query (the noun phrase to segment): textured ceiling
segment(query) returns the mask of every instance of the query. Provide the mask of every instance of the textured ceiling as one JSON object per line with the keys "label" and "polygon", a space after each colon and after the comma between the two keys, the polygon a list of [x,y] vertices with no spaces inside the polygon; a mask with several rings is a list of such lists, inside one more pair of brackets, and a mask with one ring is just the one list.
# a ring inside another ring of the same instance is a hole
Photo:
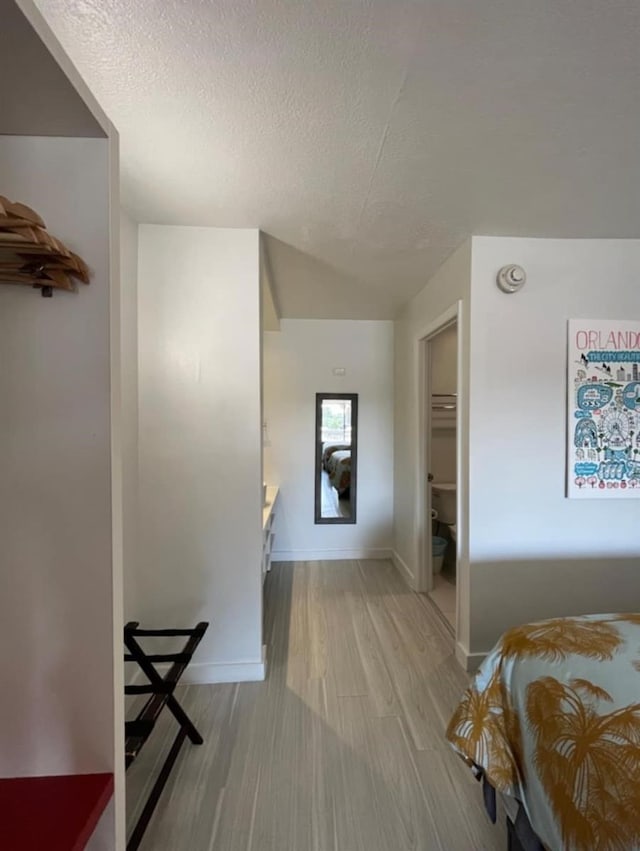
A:
{"label": "textured ceiling", "polygon": [[278,300],[283,316],[385,318],[424,284],[450,251],[472,233],[567,237],[640,237],[640,4],[635,0],[229,0],[38,0],[38,5],[121,135],[124,202],[142,222],[258,227],[270,235],[268,250]]}

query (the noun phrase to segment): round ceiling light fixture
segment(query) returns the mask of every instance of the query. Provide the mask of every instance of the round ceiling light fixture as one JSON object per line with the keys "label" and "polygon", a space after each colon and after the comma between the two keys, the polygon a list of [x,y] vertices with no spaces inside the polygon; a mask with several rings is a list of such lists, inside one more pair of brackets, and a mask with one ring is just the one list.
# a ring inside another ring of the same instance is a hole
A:
{"label": "round ceiling light fixture", "polygon": [[526,274],[524,270],[521,266],[515,264],[511,264],[501,268],[498,273],[496,279],[498,287],[504,292],[510,294],[517,292],[523,287],[526,281]]}

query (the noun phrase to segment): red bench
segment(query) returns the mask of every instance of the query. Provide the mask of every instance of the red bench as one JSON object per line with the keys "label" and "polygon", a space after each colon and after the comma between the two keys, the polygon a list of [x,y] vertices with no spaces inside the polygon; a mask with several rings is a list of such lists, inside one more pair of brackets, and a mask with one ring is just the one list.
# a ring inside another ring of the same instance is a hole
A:
{"label": "red bench", "polygon": [[87,774],[77,775],[0,779],[0,847],[5,851],[83,851],[113,793],[113,774]]}

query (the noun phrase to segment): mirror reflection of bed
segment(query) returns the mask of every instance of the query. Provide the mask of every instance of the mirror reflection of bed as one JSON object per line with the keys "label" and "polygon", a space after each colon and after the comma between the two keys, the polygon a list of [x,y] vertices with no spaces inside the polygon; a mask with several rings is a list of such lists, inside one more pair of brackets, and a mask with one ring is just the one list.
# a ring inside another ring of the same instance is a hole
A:
{"label": "mirror reflection of bed", "polygon": [[316,398],[316,413],[315,519],[315,523],[355,523],[356,505],[357,411],[357,394],[327,394],[317,393]]}
{"label": "mirror reflection of bed", "polygon": [[321,513],[323,518],[340,517],[349,517],[351,513],[350,490],[351,444],[323,443],[322,469],[321,474],[322,483],[321,490]]}

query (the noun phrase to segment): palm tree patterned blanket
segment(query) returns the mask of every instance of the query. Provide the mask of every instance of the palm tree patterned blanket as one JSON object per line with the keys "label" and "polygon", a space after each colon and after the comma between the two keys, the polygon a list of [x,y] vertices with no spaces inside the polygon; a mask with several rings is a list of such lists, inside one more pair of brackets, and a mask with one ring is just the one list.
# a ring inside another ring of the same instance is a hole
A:
{"label": "palm tree patterned blanket", "polygon": [[521,803],[537,836],[550,851],[640,851],[640,614],[609,614],[555,619],[521,626],[507,631],[484,661],[452,717],[445,735],[455,750],[471,767],[480,768],[493,787]]}

